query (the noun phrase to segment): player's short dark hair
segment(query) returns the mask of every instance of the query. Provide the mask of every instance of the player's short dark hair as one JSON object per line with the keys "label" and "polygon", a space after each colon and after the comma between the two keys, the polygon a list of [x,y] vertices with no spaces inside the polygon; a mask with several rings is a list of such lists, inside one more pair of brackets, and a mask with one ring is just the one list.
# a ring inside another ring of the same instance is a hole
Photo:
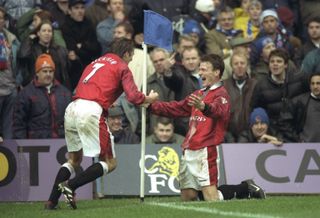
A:
{"label": "player's short dark hair", "polygon": [[207,62],[211,63],[211,64],[213,68],[213,70],[219,70],[220,72],[220,78],[222,77],[225,67],[223,59],[218,55],[216,54],[207,54],[209,55],[205,55],[201,57],[201,62]]}
{"label": "player's short dark hair", "polygon": [[125,38],[117,38],[119,39],[114,39],[111,44],[109,52],[117,55],[122,58],[123,58],[126,52],[130,53],[130,54],[134,52],[134,50],[135,46],[133,40]]}

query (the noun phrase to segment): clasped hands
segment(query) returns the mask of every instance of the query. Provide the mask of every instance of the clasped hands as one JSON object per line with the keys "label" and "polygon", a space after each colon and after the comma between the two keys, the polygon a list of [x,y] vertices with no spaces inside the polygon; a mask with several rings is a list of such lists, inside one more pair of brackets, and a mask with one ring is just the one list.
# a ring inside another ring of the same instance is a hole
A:
{"label": "clasped hands", "polygon": [[146,96],[145,101],[140,105],[143,107],[148,108],[150,104],[156,101],[157,99],[158,101],[159,95],[159,94],[153,90],[151,90],[149,94],[149,95]]}
{"label": "clasped hands", "polygon": [[263,134],[265,135],[262,135],[258,141],[261,143],[270,143],[276,146],[280,146],[284,143],[282,141],[278,140],[279,139],[275,137],[267,134]]}

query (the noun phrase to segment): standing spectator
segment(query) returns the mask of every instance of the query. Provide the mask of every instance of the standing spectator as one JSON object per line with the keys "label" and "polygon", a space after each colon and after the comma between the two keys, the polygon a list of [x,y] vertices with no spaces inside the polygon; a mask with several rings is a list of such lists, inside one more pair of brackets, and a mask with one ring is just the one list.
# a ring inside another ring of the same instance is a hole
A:
{"label": "standing spectator", "polygon": [[272,38],[266,36],[258,39],[253,42],[254,44],[256,55],[258,55],[258,57],[256,57],[254,62],[251,62],[252,67],[253,71],[252,77],[256,79],[257,80],[262,80],[268,75],[269,71],[269,64],[268,66],[269,60],[269,56],[271,52],[272,51],[276,49],[276,47]]}
{"label": "standing spectator", "polygon": [[[165,83],[170,89],[174,91],[175,95],[175,100],[181,100],[191,93],[200,88],[202,81],[198,73],[198,71],[200,60],[200,55],[198,50],[194,47],[189,47],[184,50],[182,54],[182,66],[176,64],[170,68],[171,69],[164,73],[164,79]],[[171,64],[175,62],[170,60]]]}
{"label": "standing spectator", "polygon": [[[170,71],[171,64],[170,61],[170,54],[165,50],[161,48],[155,48],[150,54],[151,59],[155,69],[155,73],[148,77],[147,82],[147,93],[148,93],[152,90],[156,91],[159,95],[159,100],[164,101],[170,101],[174,100],[174,91],[168,88],[165,84],[164,80],[164,76],[165,72]],[[148,117],[149,119],[148,126],[148,133],[151,134],[156,124],[157,116],[152,114],[151,113]]]}
{"label": "standing spectator", "polygon": [[52,0],[45,3],[43,4],[45,9],[49,11],[52,14],[54,22],[58,23],[57,24],[57,28],[61,28],[64,24],[66,20],[68,14],[69,8],[69,0],[60,0],[52,1]]}
{"label": "standing spectator", "polygon": [[217,54],[224,58],[231,55],[230,54],[231,46],[230,47],[229,41],[233,38],[242,36],[243,34],[241,30],[234,29],[234,21],[235,17],[234,13],[232,9],[228,7],[227,7],[225,8],[224,8],[219,11],[217,19],[218,19],[218,23],[216,29],[211,30],[205,34],[206,46],[206,54]]}
{"label": "standing spectator", "polygon": [[269,123],[269,118],[266,112],[263,108],[255,108],[250,115],[249,128],[250,129],[245,130],[240,134],[238,142],[241,143],[271,143],[277,146],[281,146],[283,142],[280,139],[275,136],[277,134],[270,128]]}
{"label": "standing spectator", "polygon": [[192,13],[192,17],[200,24],[204,32],[207,32],[212,29],[216,27],[217,22],[216,17],[217,12],[219,8],[219,5],[216,5],[215,2],[216,1],[199,0],[196,0],[194,7],[194,12]]}
{"label": "standing spectator", "polygon": [[122,123],[122,116],[124,116],[124,113],[121,107],[122,106],[115,106],[108,109],[108,116],[107,121],[109,129],[111,132],[114,138],[114,143],[119,144],[136,144],[140,143],[140,138],[128,128],[123,128]]}
{"label": "standing spectator", "polygon": [[[256,40],[259,40],[259,38],[264,37],[268,37],[272,39],[277,49],[278,48],[282,48],[286,50],[290,55],[291,56],[293,56],[293,46],[291,43],[291,39],[294,37],[289,35],[287,30],[281,25],[278,15],[276,11],[271,9],[267,9],[262,12],[260,16],[259,21],[261,25],[261,29],[259,33],[256,38]],[[250,59],[252,64],[254,65],[258,62],[259,55],[256,50],[255,43],[252,43],[251,50],[251,54]]]}
{"label": "standing spectator", "polygon": [[52,24],[49,20],[45,20],[39,24],[37,28],[22,42],[18,55],[19,66],[22,68],[23,77],[23,81],[22,85],[25,86],[30,83],[33,79],[35,70],[35,63],[38,56],[43,53],[50,54],[54,61],[56,69],[56,71],[54,75],[57,80],[65,86],[70,89],[70,84],[68,70],[69,64],[67,56],[67,52],[66,48],[60,46],[55,44],[53,40],[53,29]]}
{"label": "standing spectator", "polygon": [[[125,92],[128,100],[137,105],[146,105],[152,103],[157,100],[158,94],[152,91],[147,97],[138,90],[133,80],[132,72],[128,69],[127,63],[131,61],[135,44],[130,40],[123,38],[115,40],[111,47],[110,53],[104,55],[94,61],[85,68],[77,87],[73,102],[70,103],[66,110],[65,117],[65,128],[67,145],[69,156],[69,160],[61,166],[58,172],[48,201],[45,205],[45,209],[51,210],[57,207],[60,195],[63,194],[67,202],[73,209],[77,209],[74,197],[74,191],[80,187],[95,180],[105,174],[112,172],[116,167],[117,163],[114,151],[114,144],[109,131],[105,118],[107,111],[120,95]],[[83,156],[94,157],[99,157],[100,162],[95,163],[79,174],[75,177],[69,180],[72,172],[80,166]]]}
{"label": "standing spectator", "polygon": [[[256,53],[259,57],[257,58],[258,62],[256,63],[251,62],[252,66],[252,77],[256,79],[257,80],[264,80],[265,78],[269,73],[269,57],[271,52],[276,49],[276,47],[272,38],[265,36],[267,37],[262,37],[258,39],[253,42],[256,49]],[[299,72],[298,71],[295,65],[291,59],[289,59],[287,72],[292,72]]]}
{"label": "standing spectator", "polygon": [[[294,14],[294,13],[290,8],[285,6],[281,6],[281,7],[276,8],[276,11],[279,17],[279,20],[282,26],[287,30],[290,35],[296,33],[294,23],[296,20],[297,22],[299,18],[299,14]],[[296,0],[292,0],[294,1],[296,1]]]}
{"label": "standing spectator", "polygon": [[204,53],[205,51],[205,45],[204,36],[204,32],[200,25],[196,20],[192,19],[189,19],[184,22],[184,25],[182,33],[182,34],[187,35],[188,35],[194,40],[196,48],[197,47],[201,53]]}
{"label": "standing spectator", "polygon": [[146,138],[146,143],[149,144],[165,144],[163,143],[170,144],[176,144],[180,145],[184,142],[184,137],[174,132],[174,126],[172,120],[168,118],[164,117],[158,117],[158,118],[154,126],[153,132],[154,133]]}
{"label": "standing spectator", "polygon": [[231,112],[230,120],[227,132],[232,136],[232,140],[227,141],[229,142],[237,142],[239,135],[243,130],[247,129],[251,109],[250,106],[251,100],[254,88],[256,84],[256,80],[249,77],[248,70],[248,60],[246,54],[240,53],[233,53],[232,58],[231,56],[232,77],[231,77],[224,81],[224,86],[230,96]]}
{"label": "standing spectator", "polygon": [[301,66],[303,60],[309,52],[315,49],[320,48],[320,16],[312,18],[308,21],[307,26],[308,39],[307,40],[300,49],[295,55],[295,61],[297,65],[297,66]]}
{"label": "standing spectator", "polygon": [[[51,15],[48,11],[36,8],[32,9],[20,17],[18,21],[17,22],[17,30],[18,36],[21,41],[24,41],[30,34],[34,34],[35,28],[36,30],[43,21],[47,21],[54,22],[54,21]],[[52,23],[53,31],[53,39],[54,43],[63,47],[66,47],[65,41],[64,41],[61,30],[58,28],[56,23]]]}
{"label": "standing spectator", "polygon": [[180,35],[178,39],[178,42],[175,49],[175,63],[179,65],[181,65],[182,58],[182,54],[185,49],[193,47],[196,47],[196,43],[192,37],[188,35]]}
{"label": "standing spectator", "polygon": [[100,55],[100,47],[96,36],[95,31],[90,21],[85,18],[85,0],[69,0],[69,13],[64,24],[61,29],[67,46],[68,52],[68,58],[71,63],[71,68],[69,71],[69,75],[71,88],[73,91],[77,84],[84,68],[88,64]]}
{"label": "standing spectator", "polygon": [[163,0],[132,0],[130,13],[129,14],[129,20],[132,24],[135,30],[135,39],[136,41],[136,36],[143,37],[143,33],[144,19],[143,10],[151,10],[162,15],[172,21],[174,17],[181,15],[185,15],[189,14],[189,12],[190,0],[177,0],[173,1]]}
{"label": "standing spectator", "polygon": [[233,9],[235,14],[235,20],[244,18],[247,19],[249,18],[248,10],[249,6],[250,0],[240,0],[241,4],[240,3],[240,7],[237,7]]}
{"label": "standing spectator", "polygon": [[315,72],[320,72],[320,47],[318,48],[313,50],[308,53],[305,57],[302,62],[301,68],[301,72],[311,75],[312,74]]}
{"label": "standing spectator", "polygon": [[301,17],[302,18],[297,21],[301,23],[302,28],[300,28],[300,32],[299,36],[303,38],[305,38],[305,35],[302,35],[306,33],[306,31],[305,27],[306,27],[308,21],[314,17],[315,17],[319,16],[320,4],[320,0],[299,0],[299,6]]}
{"label": "standing spectator", "polygon": [[260,24],[259,20],[262,10],[262,5],[260,1],[256,0],[251,0],[249,1],[248,10],[248,17],[239,17],[235,19],[235,29],[241,29],[243,32],[243,36],[246,38],[255,39],[258,34],[260,31]]}
{"label": "standing spectator", "polygon": [[[164,81],[167,87],[173,91],[175,96],[175,100],[179,101],[185,98],[190,94],[202,87],[202,80],[198,73],[198,69],[200,61],[200,57],[199,52],[195,47],[191,47],[184,50],[182,54],[182,66],[177,65],[177,64],[170,68],[170,70],[164,73]],[[189,119],[188,117],[180,117],[175,120],[175,128],[177,133],[184,136],[187,132]]]}
{"label": "standing spectator", "polygon": [[[241,53],[247,56],[247,60],[249,60],[250,56],[250,44],[252,41],[252,39],[248,38],[241,37],[237,37],[230,40],[230,44],[232,49],[232,53]],[[232,74],[231,59],[232,55],[224,59],[225,69],[225,70],[221,79],[224,80],[225,80],[232,76]],[[248,70],[247,72],[251,78],[251,66],[249,62],[248,63]]]}
{"label": "standing spectator", "polygon": [[124,21],[126,18],[125,10],[123,0],[109,0],[108,7],[110,11],[110,15],[105,19],[98,23],[97,27],[96,28],[96,33],[98,41],[99,42],[102,49],[102,54],[106,53],[108,51],[110,44],[113,39],[113,36],[114,30],[117,24]]}
{"label": "standing spectator", "polygon": [[35,139],[60,138],[64,138],[64,115],[66,107],[71,101],[71,92],[68,90],[56,80],[54,78],[56,67],[50,55],[46,54],[41,54],[37,59],[35,63],[35,78],[20,92],[14,107],[13,126],[13,137],[16,139]]}
{"label": "standing spectator", "polygon": [[[224,66],[223,59],[217,55],[212,54],[202,57],[199,69],[199,73],[203,81],[203,85],[204,89],[198,90],[194,92],[183,100],[179,101],[163,102],[159,101],[151,104],[150,109],[153,113],[163,116],[171,117],[184,116],[182,117],[190,116],[189,130],[182,145],[183,154],[180,162],[179,177],[181,196],[182,201],[196,200],[198,196],[198,191],[202,191],[204,200],[208,201],[228,199],[236,198],[248,198],[252,182],[245,181],[239,185],[233,186],[225,185],[218,187],[218,175],[217,148],[223,140],[229,119],[230,115],[230,103],[228,94],[220,81],[224,70]],[[265,193],[259,186],[251,197],[265,198]]]}
{"label": "standing spectator", "polygon": [[293,102],[291,111],[293,111],[293,124],[298,135],[298,142],[320,142],[320,130],[319,126],[320,120],[319,121],[320,115],[320,73],[316,73],[311,75],[309,80],[310,88],[310,92],[300,95],[293,99],[292,102]]}
{"label": "standing spectator", "polygon": [[90,20],[95,30],[99,22],[100,22],[108,17],[110,13],[108,7],[108,2],[111,0],[94,0],[93,4],[92,4],[86,8],[85,16]]}
{"label": "standing spectator", "polygon": [[17,87],[16,80],[20,83],[22,78],[19,78],[17,67],[17,53],[20,46],[20,43],[15,35],[6,29],[5,26],[7,16],[4,8],[0,7],[0,125],[0,135],[4,139],[8,139],[12,138],[12,115],[14,102],[17,95]]}
{"label": "standing spectator", "polygon": [[[260,80],[255,87],[252,98],[251,104],[252,108],[260,107],[264,108],[269,116],[270,120],[270,124],[271,128],[280,133],[284,141],[296,141],[295,136],[292,131],[293,127],[289,125],[286,119],[288,119],[291,117],[287,117],[288,112],[290,112],[289,109],[290,102],[292,98],[306,92],[307,88],[304,74],[291,72],[287,70],[288,66],[289,56],[285,50],[281,49],[276,49],[270,53],[269,60],[269,74],[264,80]],[[281,117],[284,119],[280,119],[281,115],[282,114],[286,115]]]}
{"label": "standing spectator", "polygon": [[41,0],[24,0],[20,1],[14,0],[0,0],[0,4],[7,12],[13,19],[15,21],[16,21],[25,13],[36,6],[36,4],[41,4]]}

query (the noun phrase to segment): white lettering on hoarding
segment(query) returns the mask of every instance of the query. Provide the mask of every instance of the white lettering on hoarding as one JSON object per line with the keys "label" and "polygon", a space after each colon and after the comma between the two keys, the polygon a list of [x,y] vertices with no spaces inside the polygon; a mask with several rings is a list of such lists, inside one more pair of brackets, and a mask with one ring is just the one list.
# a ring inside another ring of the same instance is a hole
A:
{"label": "white lettering on hoarding", "polygon": [[156,193],[160,193],[159,186],[161,186],[165,188],[169,188],[172,192],[180,193],[180,190],[175,187],[175,182],[177,179],[179,168],[179,158],[176,152],[172,148],[164,146],[158,152],[158,157],[155,155],[145,155],[145,160],[151,160],[154,162],[150,168],[145,167],[144,172],[147,173],[150,180],[150,189],[149,193],[155,194]]}

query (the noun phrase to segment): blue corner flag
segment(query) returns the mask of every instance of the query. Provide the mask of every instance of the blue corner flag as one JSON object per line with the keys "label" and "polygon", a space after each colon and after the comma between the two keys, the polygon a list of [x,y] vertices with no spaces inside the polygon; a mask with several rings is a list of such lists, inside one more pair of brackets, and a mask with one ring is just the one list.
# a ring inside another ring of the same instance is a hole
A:
{"label": "blue corner flag", "polygon": [[147,44],[157,46],[165,49],[169,51],[170,53],[172,50],[172,44],[173,30],[171,21],[167,18],[153,11],[149,10],[144,10],[144,43]]}

